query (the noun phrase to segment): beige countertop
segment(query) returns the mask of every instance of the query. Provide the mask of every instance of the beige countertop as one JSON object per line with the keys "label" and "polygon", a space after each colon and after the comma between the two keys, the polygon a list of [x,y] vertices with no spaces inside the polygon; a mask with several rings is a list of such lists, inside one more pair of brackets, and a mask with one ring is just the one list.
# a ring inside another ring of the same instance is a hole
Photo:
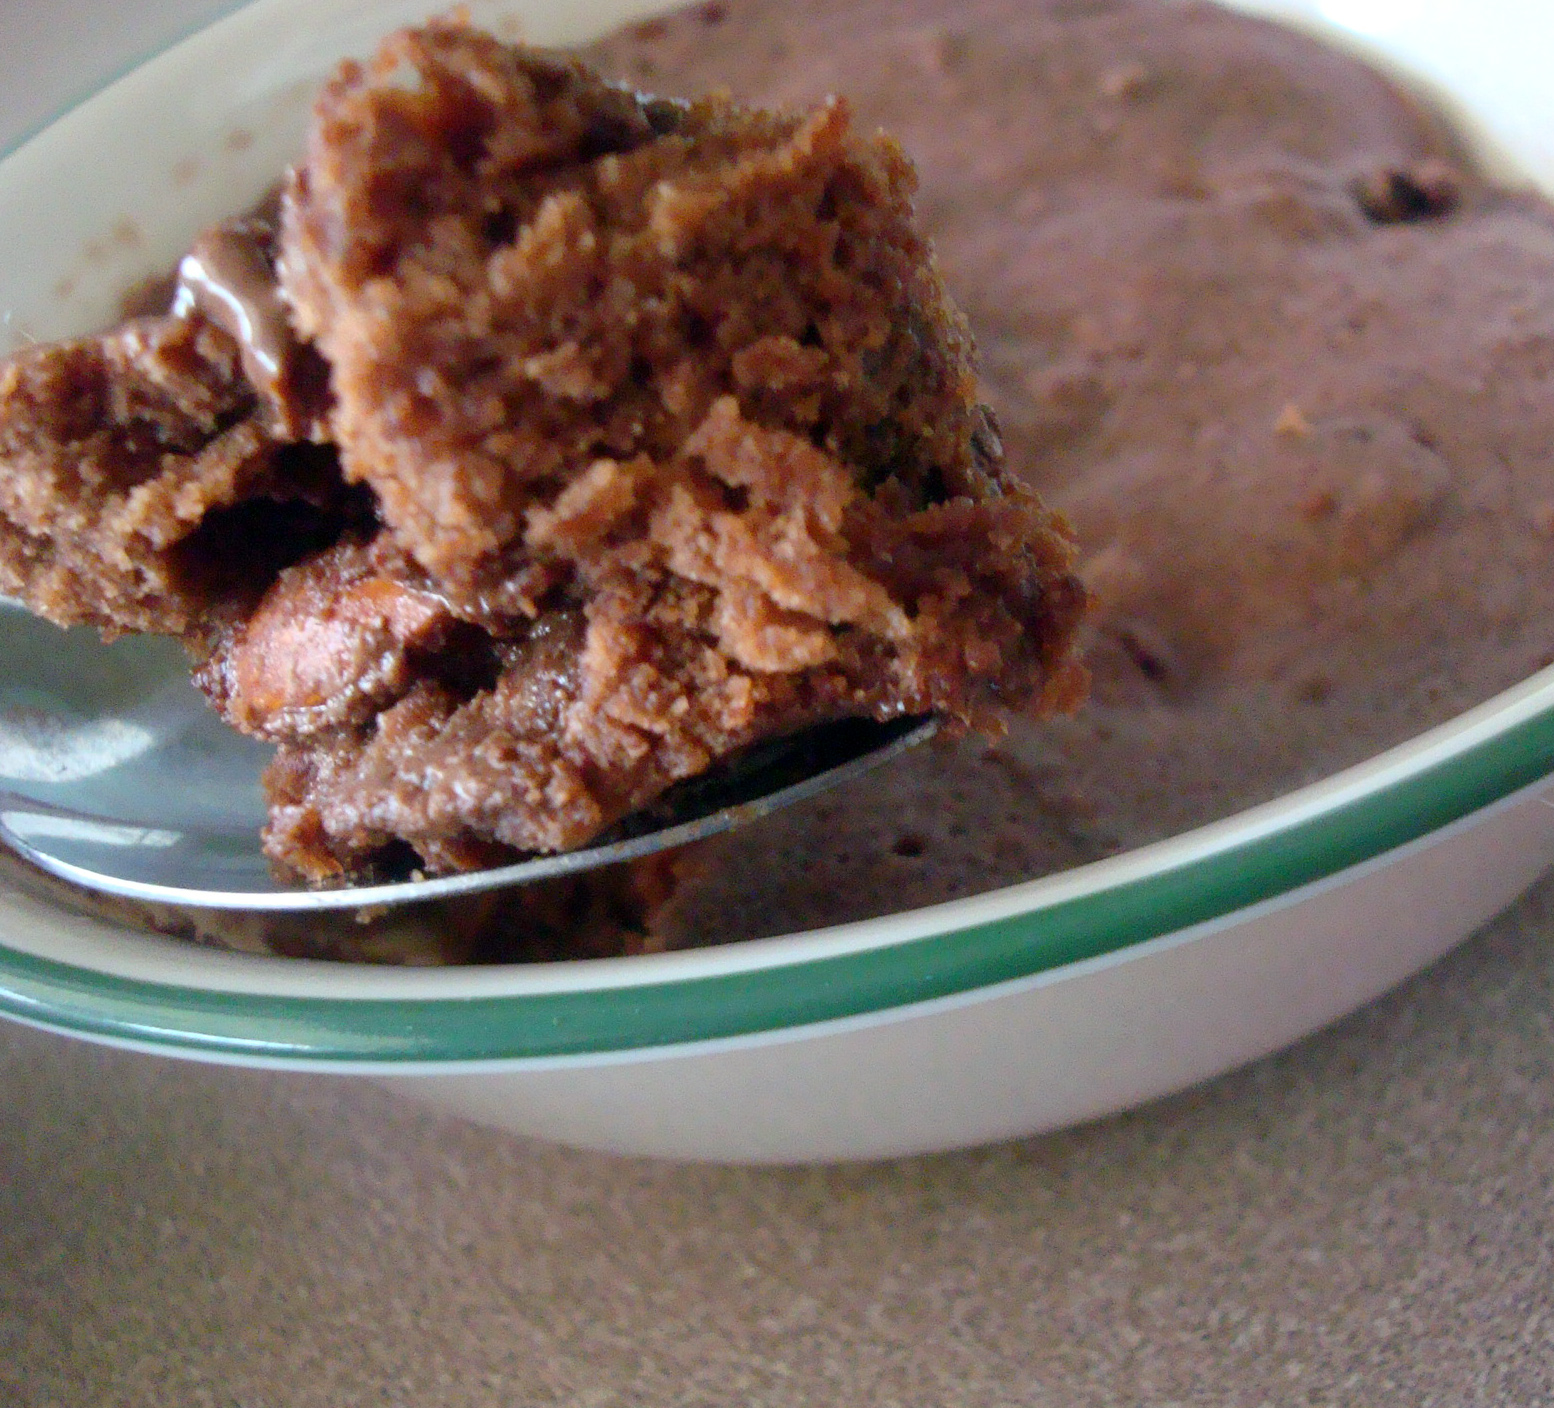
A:
{"label": "beige countertop", "polygon": [[1486,932],[1403,989],[1289,1052],[1143,1111],[1063,1134],[953,1155],[831,1168],[717,1168],[620,1159],[547,1147],[431,1115],[362,1081],[212,1068],[89,1046],[11,1025],[0,1029],[0,1402],[20,1408],[413,1405],[727,1405],[1410,1404],[1534,1404],[1554,1398],[1554,887],[1547,882]]}

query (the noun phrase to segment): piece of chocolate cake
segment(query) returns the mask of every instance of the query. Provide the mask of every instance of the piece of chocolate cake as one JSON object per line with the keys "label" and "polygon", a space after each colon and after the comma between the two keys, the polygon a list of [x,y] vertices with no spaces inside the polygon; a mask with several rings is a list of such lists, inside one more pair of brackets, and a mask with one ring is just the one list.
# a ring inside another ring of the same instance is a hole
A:
{"label": "piece of chocolate cake", "polygon": [[[444,21],[391,35],[370,64],[344,63],[320,95],[304,159],[286,181],[276,250],[282,303],[304,358],[328,367],[329,405],[309,410],[254,345],[253,289],[229,299],[210,258],[188,265],[174,314],[71,347],[107,367],[87,408],[68,377],[52,402],[15,363],[0,417],[27,445],[7,461],[35,490],[12,510],[11,587],[56,618],[181,634],[199,657],[198,680],[233,725],[281,746],[267,779],[273,810],[266,845],[279,864],[316,881],[344,877],[412,848],[424,869],[453,870],[580,844],[682,780],[758,741],[836,718],[943,714],[960,726],[997,729],[1004,713],[1070,707],[1084,688],[1071,646],[1083,598],[1066,529],[1003,464],[998,435],[977,397],[968,338],[912,217],[913,170],[890,138],[858,136],[840,99],[798,115],[645,98],[565,61]],[[140,361],[117,373],[113,348],[150,334],[199,352],[189,392],[154,423],[131,394],[150,374]],[[240,570],[211,510],[263,500],[306,519],[262,535],[264,570],[244,544]],[[144,551],[118,500],[156,502],[191,477],[201,486],[173,499],[179,543],[159,527]],[[244,434],[259,467],[208,483],[215,447]],[[282,474],[295,457],[335,478],[320,493]],[[63,470],[85,444],[97,457],[85,488]],[[130,585],[73,566],[109,561]]]}

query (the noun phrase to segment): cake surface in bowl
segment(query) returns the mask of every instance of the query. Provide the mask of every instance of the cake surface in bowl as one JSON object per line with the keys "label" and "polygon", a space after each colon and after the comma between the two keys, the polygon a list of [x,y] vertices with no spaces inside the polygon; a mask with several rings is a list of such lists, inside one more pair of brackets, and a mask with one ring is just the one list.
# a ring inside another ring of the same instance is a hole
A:
{"label": "cake surface in bowl", "polygon": [[1085,635],[1092,694],[1079,714],[903,758],[852,788],[716,840],[658,921],[674,944],[793,932],[993,890],[1166,838],[1354,765],[1514,685],[1554,659],[1545,603],[1554,589],[1554,361],[1554,213],[1544,197],[1488,178],[1461,135],[1428,103],[1337,45],[1215,5],[1164,0],[846,0],[737,0],[711,14],[697,5],[620,30],[587,51],[607,74],[692,94],[724,87],[760,102],[801,105],[830,90],[847,92],[859,124],[895,132],[920,172],[919,210],[950,286],[977,335],[983,392],[998,416],[1009,462],[1073,523],[1094,608]]}

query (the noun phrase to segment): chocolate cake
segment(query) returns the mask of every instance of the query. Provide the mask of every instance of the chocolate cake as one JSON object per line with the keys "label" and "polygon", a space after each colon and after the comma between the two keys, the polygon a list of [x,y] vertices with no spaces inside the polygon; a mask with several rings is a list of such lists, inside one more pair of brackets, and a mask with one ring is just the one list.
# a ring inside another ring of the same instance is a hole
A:
{"label": "chocolate cake", "polygon": [[606,82],[581,65],[441,20],[388,38],[369,64],[344,63],[319,96],[305,154],[284,185],[278,231],[259,214],[207,235],[184,262],[173,310],[79,343],[27,353],[8,368],[0,414],[8,588],[56,621],[179,634],[198,658],[197,679],[233,725],[277,744],[266,847],[279,865],[317,882],[407,863],[443,872],[581,844],[672,785],[761,740],[841,717],[945,716],[958,726],[997,730],[1009,714],[1071,708],[1084,688],[1072,646],[1083,600],[1065,527],[1005,465],[994,421],[978,400],[969,340],[912,217],[913,169],[889,137],[858,135],[841,98],[793,114],[739,107],[724,97],[664,102]]}

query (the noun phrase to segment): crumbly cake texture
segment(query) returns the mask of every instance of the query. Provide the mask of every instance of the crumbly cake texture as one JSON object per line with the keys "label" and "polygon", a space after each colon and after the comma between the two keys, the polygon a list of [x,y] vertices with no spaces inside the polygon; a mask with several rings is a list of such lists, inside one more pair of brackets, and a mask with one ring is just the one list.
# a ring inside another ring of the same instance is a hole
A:
{"label": "crumbly cake texture", "polygon": [[252,606],[255,589],[288,557],[339,530],[343,496],[332,458],[311,445],[282,443],[271,435],[258,397],[241,375],[239,347],[229,336],[203,320],[155,317],[136,320],[104,336],[30,349],[0,367],[0,586],[60,625],[93,625],[109,636],[132,630],[192,636],[213,619]]}
{"label": "crumbly cake texture", "polygon": [[[943,714],[959,725],[996,729],[1007,712],[1071,708],[1085,685],[1072,645],[1083,602],[1066,528],[1004,465],[996,427],[978,402],[969,341],[912,217],[912,167],[889,138],[857,135],[840,99],[791,115],[742,109],[725,98],[665,103],[604,82],[577,62],[511,46],[452,21],[391,35],[369,64],[344,63],[319,96],[307,148],[284,191],[274,262],[295,334],[327,365],[331,399],[316,447],[285,438],[318,418],[266,402],[245,379],[245,353],[195,306],[11,365],[3,423],[26,443],[10,453],[13,537],[9,583],[55,619],[182,634],[200,659],[196,677],[232,724],[277,744],[266,845],[279,864],[318,882],[398,864],[450,871],[580,844],[672,785],[759,740],[838,717]],[[271,540],[271,563],[227,571],[220,515],[258,500],[307,520]],[[321,493],[286,477],[297,458],[330,481]],[[176,352],[188,363],[175,378],[159,376]]]}

